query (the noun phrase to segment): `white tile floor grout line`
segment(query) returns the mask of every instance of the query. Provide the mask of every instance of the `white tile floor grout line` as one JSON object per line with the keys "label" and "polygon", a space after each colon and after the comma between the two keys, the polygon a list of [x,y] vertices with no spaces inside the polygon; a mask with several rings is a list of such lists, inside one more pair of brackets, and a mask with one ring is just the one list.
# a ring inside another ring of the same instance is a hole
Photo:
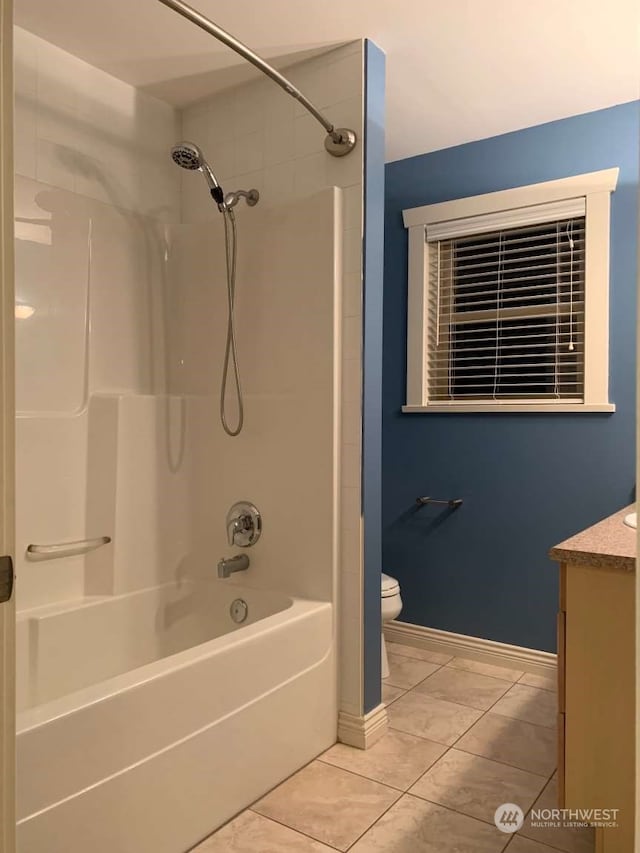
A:
{"label": "white tile floor grout line", "polygon": [[404,695],[408,692],[409,692],[409,689],[405,689],[397,688],[395,689],[401,689],[402,691],[400,694],[389,701],[382,700],[382,704],[384,704],[386,708],[387,708]]}
{"label": "white tile floor grout line", "polygon": [[333,764],[323,759],[322,756],[318,756],[314,761],[319,761],[326,765],[335,769],[343,771],[355,776],[366,779],[388,788],[395,792],[406,793],[408,789],[398,788],[398,787],[385,782],[381,782],[377,779],[373,779],[373,778],[341,766]]}
{"label": "white tile floor grout line", "polygon": [[350,850],[383,818],[400,800],[406,794],[403,793],[387,808],[378,817],[371,825],[367,827],[347,849],[346,853]]}
{"label": "white tile floor grout line", "polygon": [[460,752],[479,758],[483,758],[486,760],[514,769],[521,770],[532,775],[538,776],[542,779],[547,780],[547,784],[551,780],[556,769],[555,767],[550,776],[549,776],[529,770],[517,765],[508,763],[495,758],[487,758],[487,756],[476,754],[478,753],[473,753],[457,745],[457,743],[448,748],[451,749],[455,749]]}
{"label": "white tile floor grout line", "polygon": [[420,779],[430,771],[436,763],[440,761],[446,756],[449,751],[454,750],[458,751],[475,758],[479,758],[511,769],[515,769],[544,780],[544,784],[541,789],[539,796],[544,790],[553,777],[553,773],[549,776],[531,771],[518,766],[507,763],[494,758],[488,758],[485,756],[470,752],[460,748],[455,744],[447,748],[446,752],[439,756],[435,763],[425,770]]}
{"label": "white tile floor grout line", "polygon": [[520,684],[527,687],[533,687],[533,689],[539,689],[544,690],[548,692],[557,693],[557,687],[536,687],[532,685],[525,684],[522,680],[528,675],[533,675],[525,671],[521,677],[514,683]]}
{"label": "white tile floor grout line", "polygon": [[[529,724],[538,726],[538,727],[547,729],[549,728],[554,729],[556,725],[552,726],[545,726],[541,724],[533,723],[530,721],[522,718],[516,717],[511,717],[493,710],[498,703],[508,694],[509,690],[507,690],[504,695],[500,697],[483,713],[485,714],[492,713],[498,716],[500,716],[506,719],[518,720]],[[539,689],[537,688],[531,688],[534,689]]]}
{"label": "white tile floor grout line", "polygon": [[445,751],[435,759],[420,773],[418,777],[411,782],[407,788],[400,788],[387,782],[380,781],[357,771],[346,768],[323,759],[324,752],[314,760],[319,761],[326,765],[376,783],[389,788],[394,791],[398,791],[404,794],[409,792],[412,787],[448,753],[451,748],[437,741],[426,738],[422,738],[418,735],[406,732],[402,732],[396,729],[391,729],[401,734],[407,734],[411,736],[439,746],[445,747]]}
{"label": "white tile floor grout line", "polygon": [[526,719],[518,717],[511,716],[503,714],[498,711],[493,711],[493,705],[491,711],[487,711],[486,713],[492,713],[493,716],[498,716],[504,719],[513,720],[519,722],[527,723],[529,725],[536,726],[534,727],[550,730],[556,730],[556,725],[548,726],[541,723],[536,723]]}
{"label": "white tile floor grout line", "polygon": [[[410,687],[403,687],[397,684],[394,684],[387,679],[384,680],[388,685],[397,689],[402,689],[408,692],[423,684],[438,673],[444,669],[454,672],[464,672],[501,682],[509,685],[503,694],[493,703],[492,707],[498,702],[516,685],[520,684],[519,680],[513,681],[492,676],[481,673],[477,673],[473,671],[449,666],[449,663],[439,665],[437,669],[415,684]],[[530,685],[523,684],[520,686],[527,687],[532,690],[538,690],[547,693],[551,693],[556,692],[546,688],[534,687]],[[418,660],[418,659],[406,657],[407,660]],[[475,708],[475,710],[486,710],[479,708]],[[523,677],[528,673],[523,673]],[[472,706],[463,706],[466,707],[474,707]],[[430,661],[423,661],[428,663]]]}
{"label": "white tile floor grout line", "polygon": [[[380,815],[347,849],[347,853],[352,847],[378,823],[385,814],[397,804],[402,797],[407,796],[422,802],[426,802],[453,813],[457,814],[470,820],[475,820],[485,825],[496,826],[493,822],[490,823],[480,818],[462,812],[450,806],[435,802],[406,791]],[[504,847],[501,853],[504,853]]]}
{"label": "white tile floor grout line", "polygon": [[434,662],[426,661],[422,661],[412,658],[407,658],[405,659],[419,662],[430,663],[438,668],[410,687],[404,687],[394,684],[387,679],[383,679],[388,685],[397,689],[402,689],[409,692],[447,666],[447,664],[435,664]]}
{"label": "white tile floor grout line", "polygon": [[[315,760],[335,769],[341,770],[362,779],[368,780],[384,786],[392,790],[401,794],[407,793],[409,789],[400,788],[389,783],[379,781],[379,780],[350,769],[332,763],[322,758],[322,756],[318,756]],[[413,786],[418,780],[416,779],[409,787]],[[430,769],[433,765],[432,763],[426,770]],[[440,756],[434,763],[439,760]]]}
{"label": "white tile floor grout line", "polygon": [[405,657],[412,660],[418,660],[443,666],[448,665],[455,656],[450,656],[448,660],[444,662],[441,662],[429,659],[425,657],[421,657],[413,655],[409,655],[402,651],[398,651],[394,648],[390,648],[390,645],[395,645],[388,641],[387,646],[387,654]]}
{"label": "white tile floor grout line", "polygon": [[[431,738],[427,738],[420,735],[390,726],[389,728],[394,731],[404,734],[409,734],[427,741],[431,741],[440,745],[446,747],[446,751],[436,760],[439,761],[452,749],[459,751],[471,756],[484,759],[508,768],[516,769],[539,777],[548,783],[552,778],[556,771],[555,767],[549,776],[526,769],[518,765],[508,763],[495,758],[489,758],[486,756],[470,752],[470,751],[459,746],[458,742],[469,730],[467,729],[452,745],[444,744],[440,741],[436,741]],[[479,722],[483,718],[481,717],[476,722],[472,724],[471,728]],[[426,773],[431,768],[427,768],[424,773]],[[363,777],[367,779],[371,777]]]}
{"label": "white tile floor grout line", "polygon": [[[329,849],[339,851],[339,853],[343,853],[342,849],[337,847],[326,841],[322,841],[316,837],[309,834],[300,829],[293,827],[271,816],[264,815],[260,812],[254,810],[252,806],[250,806],[238,814],[242,814],[246,811],[249,811],[261,818],[262,818],[287,829],[292,832],[296,833],[317,843],[322,844],[329,848]],[[217,830],[209,838],[213,837],[219,830]],[[392,805],[398,800],[396,799]]]}
{"label": "white tile floor grout line", "polygon": [[[458,672],[467,672],[489,678],[499,681],[508,683],[512,686],[521,683],[521,679],[532,674],[525,671],[515,680],[495,675],[490,675],[485,673],[475,672],[474,670],[451,666],[451,662],[457,657],[453,656],[448,661],[439,665],[440,669],[445,667]],[[430,661],[427,659],[413,657],[396,651],[389,651],[389,655],[404,657],[409,660],[422,661],[436,665],[436,661]],[[532,689],[544,689],[553,692],[550,688],[542,688],[532,687]],[[524,684],[521,686],[530,687],[532,686]],[[493,666],[491,663],[486,666]],[[514,670],[515,673],[520,670]],[[496,668],[500,668],[496,664]],[[457,658],[459,661],[462,658]]]}
{"label": "white tile floor grout line", "polygon": [[[459,702],[453,702],[453,700],[443,700],[433,694],[428,693],[424,692],[424,695],[432,696],[432,698],[439,699],[441,701],[445,701],[452,702],[452,704],[457,704],[465,708],[470,708],[474,710],[482,712],[483,715],[493,708],[500,700],[506,696],[515,683],[506,682],[510,684],[510,687],[506,688],[503,694],[495,700],[489,709],[479,708],[475,706],[469,705]],[[407,692],[409,692],[428,681],[431,677],[437,674],[436,671],[429,676],[426,677],[423,681],[418,684],[413,687],[415,688],[409,688]],[[442,665],[441,669],[449,669],[449,671],[457,672],[461,672],[463,670],[456,670],[446,665]],[[493,678],[490,676],[482,675],[481,678]],[[493,679],[498,680],[503,681],[500,679]],[[422,693],[424,691],[419,691]]]}

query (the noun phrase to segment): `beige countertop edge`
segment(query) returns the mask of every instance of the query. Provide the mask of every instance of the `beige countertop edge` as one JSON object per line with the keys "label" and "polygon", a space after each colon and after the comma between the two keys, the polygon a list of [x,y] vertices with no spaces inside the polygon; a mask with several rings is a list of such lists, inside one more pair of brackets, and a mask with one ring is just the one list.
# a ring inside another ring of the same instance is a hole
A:
{"label": "beige countertop edge", "polygon": [[549,553],[550,558],[559,562],[576,564],[601,569],[631,572],[635,571],[636,561],[636,543],[637,531],[624,525],[623,520],[626,514],[634,511],[635,506],[628,506],[552,548]]}

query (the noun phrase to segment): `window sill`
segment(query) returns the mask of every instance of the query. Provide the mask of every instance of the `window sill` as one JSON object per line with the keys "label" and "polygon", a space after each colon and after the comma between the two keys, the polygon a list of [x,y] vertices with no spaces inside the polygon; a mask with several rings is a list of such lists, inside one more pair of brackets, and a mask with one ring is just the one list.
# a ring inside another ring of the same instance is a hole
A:
{"label": "window sill", "polygon": [[473,403],[467,404],[454,403],[450,404],[408,405],[402,407],[403,413],[527,413],[613,413],[616,409],[615,404],[584,404],[580,403],[574,404],[569,403],[549,404],[519,404],[505,403],[487,404]]}

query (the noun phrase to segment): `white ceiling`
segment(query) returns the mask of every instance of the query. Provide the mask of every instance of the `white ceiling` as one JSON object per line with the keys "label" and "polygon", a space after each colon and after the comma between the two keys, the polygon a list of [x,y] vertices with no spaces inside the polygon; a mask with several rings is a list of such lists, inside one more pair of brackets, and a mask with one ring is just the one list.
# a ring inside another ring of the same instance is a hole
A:
{"label": "white ceiling", "polygon": [[[636,0],[344,0],[190,0],[200,11],[280,67],[343,42],[364,37],[372,38],[387,54],[387,160],[393,160],[640,98],[640,3]],[[257,73],[243,65],[235,54],[155,0],[16,0],[16,23],[120,78],[181,106]]]}

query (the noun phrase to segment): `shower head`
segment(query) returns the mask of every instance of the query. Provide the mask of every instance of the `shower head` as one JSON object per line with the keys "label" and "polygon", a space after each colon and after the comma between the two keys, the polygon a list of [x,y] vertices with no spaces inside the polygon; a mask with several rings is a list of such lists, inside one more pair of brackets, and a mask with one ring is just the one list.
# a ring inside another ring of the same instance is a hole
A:
{"label": "shower head", "polygon": [[171,149],[171,156],[175,163],[183,168],[191,170],[199,170],[205,161],[201,150],[195,144],[188,142],[182,142]]}
{"label": "shower head", "polygon": [[207,182],[212,197],[217,204],[220,211],[223,212],[226,208],[224,197],[224,193],[217,180],[213,171],[206,160],[201,150],[196,144],[187,141],[183,141],[175,145],[171,150],[171,156],[174,162],[182,168],[189,170],[196,170],[202,172]]}

